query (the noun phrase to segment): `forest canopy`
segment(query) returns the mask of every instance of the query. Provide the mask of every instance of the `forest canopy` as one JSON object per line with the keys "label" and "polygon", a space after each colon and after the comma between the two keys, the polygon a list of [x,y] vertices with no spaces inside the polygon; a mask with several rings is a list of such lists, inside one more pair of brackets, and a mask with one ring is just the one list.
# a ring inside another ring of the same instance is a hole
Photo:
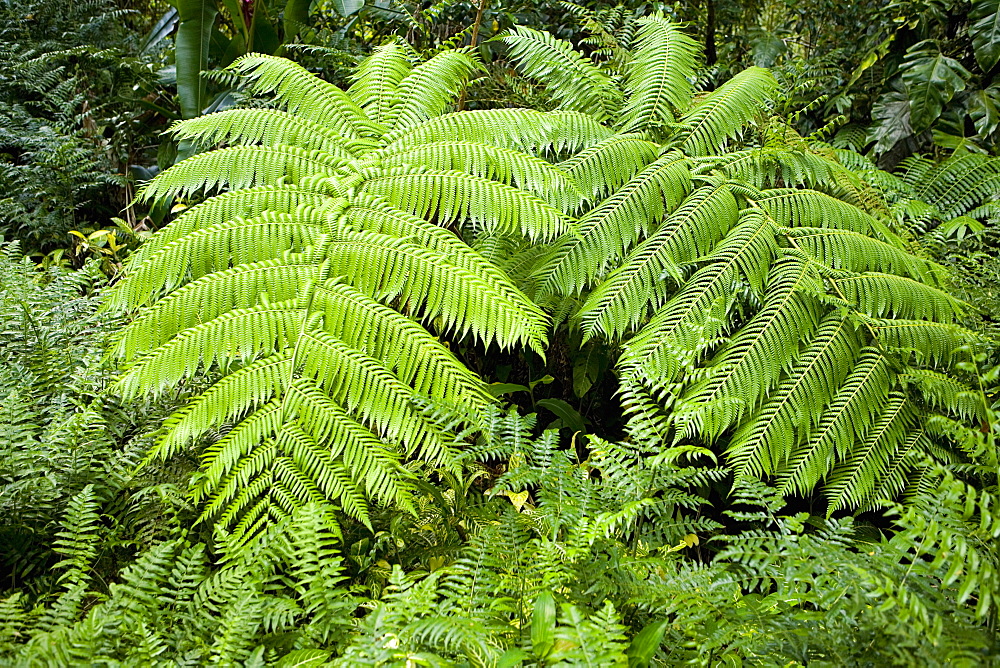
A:
{"label": "forest canopy", "polygon": [[780,666],[991,665],[1000,658],[997,629],[1000,588],[1000,355],[998,349],[1000,182],[1000,1],[634,3],[359,0],[91,0],[66,6],[46,0],[8,0],[0,6],[0,664],[22,666]]}

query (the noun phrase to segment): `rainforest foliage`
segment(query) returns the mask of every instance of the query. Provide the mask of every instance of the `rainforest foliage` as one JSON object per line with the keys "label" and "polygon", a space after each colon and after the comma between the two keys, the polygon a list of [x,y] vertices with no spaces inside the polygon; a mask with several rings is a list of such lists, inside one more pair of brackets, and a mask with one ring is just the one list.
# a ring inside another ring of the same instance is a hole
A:
{"label": "rainforest foliage", "polygon": [[0,664],[21,666],[782,666],[991,665],[1000,660],[1000,492],[997,226],[1000,222],[1000,115],[993,78],[1000,62],[1000,2],[688,2],[653,4],[248,0],[90,0],[67,7],[44,0],[12,0],[0,8]]}

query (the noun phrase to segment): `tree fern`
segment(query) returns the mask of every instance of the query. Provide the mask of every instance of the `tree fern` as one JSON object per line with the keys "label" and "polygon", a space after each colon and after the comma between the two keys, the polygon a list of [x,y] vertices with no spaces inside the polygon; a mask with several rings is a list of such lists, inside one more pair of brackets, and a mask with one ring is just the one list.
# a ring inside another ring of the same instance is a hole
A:
{"label": "tree fern", "polygon": [[177,137],[222,147],[191,157],[147,183],[140,198],[210,196],[185,211],[137,253],[109,301],[114,309],[140,309],[118,338],[113,352],[126,366],[116,388],[126,398],[165,391],[207,372],[215,381],[166,422],[154,454],[167,458],[229,424],[203,452],[203,469],[193,485],[194,498],[204,503],[203,519],[217,521],[243,541],[307,504],[332,502],[363,523],[370,521],[369,500],[411,508],[412,478],[400,464],[409,457],[446,468],[454,466],[457,442],[421,408],[424,397],[442,405],[460,404],[473,423],[492,401],[482,382],[456,359],[438,337],[468,338],[503,347],[526,345],[543,352],[548,318],[502,272],[443,227],[548,240],[564,232],[582,197],[569,171],[528,154],[581,149],[606,135],[583,115],[507,110],[509,141],[480,143],[480,124],[500,117],[487,111],[444,115],[476,64],[464,52],[444,52],[421,64],[400,44],[379,49],[358,72],[354,86],[346,93],[284,60],[251,54],[231,66],[249,93],[272,95],[275,109],[236,109],[180,123],[171,130]]}
{"label": "tree fern", "polygon": [[[779,89],[775,78],[763,68],[748,68],[708,94],[694,96],[690,78],[696,48],[664,18],[644,18],[628,56],[605,63],[602,70],[625,82],[624,103],[611,127],[619,131],[562,162],[580,180],[583,191],[604,197],[583,210],[576,225],[538,256],[528,285],[540,303],[552,305],[580,297],[570,320],[584,338],[601,337],[622,345],[618,363],[620,394],[633,436],[641,442],[718,443],[739,476],[776,477],[785,493],[805,494],[827,482],[830,509],[869,506],[877,496],[897,493],[927,441],[916,405],[927,400],[938,410],[969,415],[966,402],[949,393],[922,399],[920,384],[910,379],[931,372],[946,376],[975,337],[958,324],[969,307],[949,294],[946,270],[926,257],[896,228],[887,202],[847,166],[863,163],[800,136],[769,110]],[[970,157],[939,173],[928,163],[914,163],[899,183],[966,208],[973,199],[948,195],[974,174],[987,175],[993,163]],[[561,80],[546,73],[541,43],[511,35],[512,56],[526,74],[549,87]],[[662,145],[656,161],[645,154],[641,139]],[[564,58],[585,59],[559,43]],[[614,156],[621,162],[594,171],[607,157]],[[900,411],[890,411],[889,397],[903,401]]]}

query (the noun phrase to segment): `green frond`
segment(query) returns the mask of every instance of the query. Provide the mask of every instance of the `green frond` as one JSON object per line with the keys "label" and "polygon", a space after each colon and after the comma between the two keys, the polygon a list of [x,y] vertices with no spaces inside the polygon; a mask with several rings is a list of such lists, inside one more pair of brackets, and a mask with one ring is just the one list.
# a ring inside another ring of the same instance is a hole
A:
{"label": "green frond", "polygon": [[738,476],[751,475],[761,477],[785,468],[799,445],[808,439],[828,403],[833,399],[850,371],[859,352],[859,341],[855,330],[857,325],[834,311],[823,318],[810,344],[803,352],[788,375],[768,397],[762,408],[740,425],[731,438],[727,450],[727,461]]}
{"label": "green frond", "polygon": [[544,351],[548,321],[539,309],[519,310],[527,300],[508,285],[507,289],[498,289],[473,272],[451,263],[440,253],[391,237],[365,232],[346,232],[342,238],[331,244],[327,253],[332,273],[344,276],[350,283],[372,297],[382,300],[397,300],[411,312],[420,313],[424,319],[431,321],[441,318],[443,329],[470,335],[488,345],[494,341],[502,347],[507,347],[519,342],[529,345],[540,353]]}
{"label": "green frond", "polygon": [[217,188],[226,187],[231,191],[255,186],[293,183],[310,176],[335,174],[337,170],[347,164],[345,160],[321,151],[277,145],[273,146],[236,146],[198,154],[186,159],[150,180],[137,194],[138,199],[150,202],[170,197],[190,197],[207,194]]}
{"label": "green frond", "polygon": [[609,274],[590,294],[577,316],[585,340],[601,332],[613,339],[634,328],[647,314],[650,307],[657,308],[665,301],[673,284],[683,280],[681,266],[709,252],[714,244],[728,232],[738,219],[738,205],[732,193],[725,185],[703,187],[691,194],[664,222],[655,232],[635,248],[624,260],[621,267]]}
{"label": "green frond", "polygon": [[469,54],[461,51],[441,51],[429,60],[414,67],[396,86],[392,93],[391,104],[385,115],[384,123],[394,130],[411,128],[428,119],[436,117],[445,112],[458,97],[470,77],[481,66]]}
{"label": "green frond", "polygon": [[955,414],[964,419],[981,421],[986,419],[986,407],[984,394],[971,388],[954,378],[938,371],[910,367],[898,377],[904,385],[916,388],[923,400],[933,408]]}
{"label": "green frond", "polygon": [[905,357],[915,356],[917,360],[934,365],[949,365],[957,351],[965,346],[982,343],[980,337],[973,332],[958,325],[917,320],[897,320],[884,320],[874,325],[873,329],[880,343],[894,349]]}
{"label": "green frond", "polygon": [[[936,163],[919,170],[909,169],[903,180],[911,186],[914,198],[926,202],[940,211],[943,218],[947,220],[964,214],[982,202],[995,196],[1000,180],[1000,162],[997,158],[976,154],[967,154]],[[918,174],[922,178],[913,180]]]}
{"label": "green frond", "polygon": [[[194,478],[191,492],[192,498],[196,503],[204,501],[208,496],[217,494],[217,487],[228,478],[238,464],[252,455],[257,456],[260,445],[275,436],[285,420],[285,412],[281,400],[276,398],[248,415],[232,428],[220,439],[206,448],[202,455],[203,466],[198,476]],[[162,440],[159,453],[167,457],[172,452],[165,448],[166,441]],[[222,501],[218,506],[223,507],[226,502]]]}
{"label": "green frond", "polygon": [[757,204],[766,210],[779,226],[790,227],[829,228],[842,229],[874,237],[892,245],[905,249],[903,242],[895,235],[891,233],[883,222],[853,205],[818,191],[799,189],[773,189],[762,192]]}
{"label": "green frond", "polygon": [[597,201],[616,191],[657,158],[660,149],[657,145],[644,139],[638,134],[617,134],[592,145],[579,152],[571,158],[559,164],[575,181],[584,195],[591,201]]}
{"label": "green frond", "polygon": [[362,192],[383,198],[402,210],[429,220],[436,219],[442,226],[452,222],[472,224],[473,229],[522,234],[532,239],[545,240],[554,238],[566,230],[568,222],[562,212],[534,195],[491,180],[456,171],[436,171],[421,167],[405,166],[385,169],[362,170]]}
{"label": "green frond", "polygon": [[279,110],[250,108],[246,109],[231,109],[173,123],[169,131],[177,140],[189,140],[199,146],[207,147],[221,143],[250,145],[261,144],[268,146],[284,145],[323,152],[344,160],[349,160],[355,157],[342,136],[325,126],[300,116]]}
{"label": "green frond", "polygon": [[285,410],[296,416],[299,425],[318,443],[328,444],[327,451],[330,457],[342,459],[355,480],[363,480],[368,495],[387,503],[396,503],[405,510],[412,505],[410,498],[413,486],[410,481],[414,476],[399,463],[400,454],[375,437],[369,429],[355,420],[341,407],[310,383],[299,380],[290,385],[285,403]]}
{"label": "green frond", "polygon": [[400,442],[407,450],[408,456],[418,453],[421,458],[438,466],[449,467],[454,459],[453,448],[443,433],[422,417],[413,401],[414,391],[395,377],[382,362],[321,331],[306,330],[300,335],[298,343],[303,361],[302,374],[306,377],[315,380],[331,398],[351,413],[361,416],[362,420],[383,437]]}
{"label": "green frond", "polygon": [[749,122],[761,115],[778,90],[778,84],[769,71],[758,67],[751,67],[740,72],[715,91],[711,92],[680,120],[680,128],[677,138],[687,154],[708,155],[720,149],[726,141],[742,132]]}
{"label": "green frond", "polygon": [[291,374],[291,350],[286,349],[275,354],[256,361],[222,378],[188,404],[174,412],[164,423],[162,436],[155,445],[150,456],[167,459],[208,431],[256,410],[281,394]]}
{"label": "green frond", "polygon": [[412,71],[413,50],[407,43],[394,41],[375,48],[371,55],[362,61],[352,75],[352,84],[346,92],[361,108],[373,122],[386,124],[394,93],[399,83]]}
{"label": "green frond", "polygon": [[930,320],[940,323],[951,323],[962,316],[970,306],[938,288],[932,287],[907,277],[872,272],[853,276],[839,277],[832,279],[837,288],[850,303],[857,304],[861,311],[873,317],[887,317],[911,320]]}
{"label": "green frond", "polygon": [[[483,412],[493,399],[485,392],[485,384],[456,359],[438,340],[417,323],[344,283],[327,282],[315,288],[312,308],[324,315],[324,331],[379,360],[402,382],[412,386],[416,391],[426,396],[443,401],[458,397],[475,413]],[[466,303],[471,309],[475,304]]]}
{"label": "green frond", "polygon": [[283,58],[253,53],[238,58],[227,68],[243,77],[243,87],[257,94],[273,94],[276,102],[287,111],[320,124],[349,139],[353,138],[379,136],[383,131],[378,124],[369,119],[357,104],[341,89],[313,75],[300,65]]}
{"label": "green frond", "polygon": [[688,159],[677,153],[669,153],[651,163],[610,197],[590,211],[579,220],[574,230],[555,245],[550,258],[542,264],[535,275],[545,293],[575,294],[584,288],[609,266],[626,254],[637,241],[683,201],[692,187]]}
{"label": "green frond", "polygon": [[209,369],[214,363],[225,369],[227,364],[248,362],[260,356],[272,354],[294,344],[302,325],[302,312],[297,299],[274,304],[262,303],[252,308],[232,310],[212,320],[184,330],[128,367],[114,386],[124,399],[132,399],[145,392],[156,394],[173,387],[181,380],[194,374],[200,368]]}
{"label": "green frond", "polygon": [[590,114],[598,121],[603,121],[611,117],[615,112],[618,94],[612,80],[586,56],[578,51],[568,42],[554,37],[548,33],[521,26],[514,26],[500,38],[508,47],[509,56],[524,75],[541,83],[550,97],[558,104],[560,109]]}
{"label": "green frond", "polygon": [[[267,211],[282,213],[291,213],[301,207],[310,206],[316,209],[329,201],[329,197],[321,192],[283,184],[272,186],[262,186],[223,193],[185,210],[178,217],[147,240],[128,257],[126,268],[131,269],[139,266],[155,253],[170,243],[198,229],[210,227],[239,218],[253,218]],[[122,291],[112,291],[109,297],[115,308],[136,308],[138,303],[121,303],[117,301]]]}
{"label": "green frond", "polygon": [[625,84],[626,100],[617,124],[623,132],[656,130],[661,132],[670,127],[674,119],[674,110],[684,114],[690,104],[695,69],[701,50],[700,44],[682,32],[678,26],[661,16],[650,16],[638,21],[639,27],[632,52],[632,59],[627,63]]}
{"label": "green frond", "polygon": [[285,456],[276,457],[273,465],[274,477],[285,484],[286,488],[298,502],[293,508],[285,508],[289,513],[312,502],[338,501],[344,512],[370,527],[367,503],[345,466],[334,459],[328,449],[323,447],[296,422],[287,422],[278,434],[275,445]]}
{"label": "green frond", "polygon": [[779,380],[783,372],[797,357],[800,341],[807,338],[817,326],[820,318],[818,302],[808,294],[819,280],[807,264],[792,260],[782,260],[771,268],[765,304],[725,345],[706,369],[708,377],[695,383],[680,399],[685,405],[679,420],[688,436],[701,435],[712,441],[757,408]]}
{"label": "green frond", "polygon": [[775,469],[782,494],[808,493],[829,473],[835,461],[844,460],[857,441],[865,438],[873,421],[885,404],[890,390],[890,371],[885,358],[876,350],[870,348],[865,350],[820,418],[818,426],[812,433],[808,443],[795,449],[787,464]]}
{"label": "green frond", "polygon": [[551,152],[569,151],[573,153],[614,135],[612,131],[587,114],[566,112],[542,112],[526,109],[494,109],[456,112],[430,119],[416,126],[388,134],[386,152],[422,144],[446,141],[466,141],[481,142],[521,151],[533,155]]}
{"label": "green frond", "polygon": [[230,269],[210,273],[172,292],[149,309],[144,310],[120,333],[112,353],[122,360],[128,362],[141,352],[160,346],[179,332],[215,318],[230,310],[251,308],[259,304],[263,294],[272,302],[282,302],[301,296],[304,287],[318,277],[318,267],[300,256],[283,259],[270,259],[236,266]]}
{"label": "green frond", "polygon": [[872,500],[871,493],[880,481],[884,481],[890,467],[905,456],[905,452],[898,452],[900,445],[912,445],[914,441],[906,439],[916,418],[911,405],[903,394],[892,393],[866,438],[855,448],[848,459],[834,469],[824,489],[824,493],[829,502],[828,515],[843,507],[858,507]]}
{"label": "green frond", "polygon": [[865,234],[846,229],[797,227],[781,229],[782,233],[789,237],[797,247],[801,248],[821,262],[832,268],[855,272],[878,271],[897,274],[934,285],[941,285],[947,271],[940,265],[930,260],[913,255],[905,250]]}
{"label": "green frond", "polygon": [[437,252],[443,256],[444,261],[478,277],[494,291],[500,294],[499,303],[510,303],[513,310],[524,314],[542,330],[548,327],[548,319],[541,310],[513,285],[509,272],[500,270],[495,264],[478,252],[472,252],[467,244],[450,231],[423,219],[401,211],[381,199],[359,195],[354,198],[345,213],[347,220],[355,229],[402,238]]}
{"label": "green frond", "polygon": [[457,171],[510,185],[538,196],[562,211],[569,212],[579,208],[583,197],[572,176],[558,166],[515,150],[476,142],[448,141],[418,145],[389,153],[381,152],[372,160],[378,160],[385,167],[408,165],[421,165],[436,171]]}
{"label": "green frond", "polygon": [[636,373],[667,382],[679,372],[686,360],[724,329],[724,318],[740,284],[742,275],[761,284],[777,251],[773,225],[766,216],[754,212],[743,216],[742,220],[712,252],[709,264],[695,272],[671,300],[633,337],[624,343],[619,365],[625,375]]}
{"label": "green frond", "polygon": [[214,271],[221,271],[231,266],[252,263],[281,256],[287,252],[300,252],[313,243],[323,231],[326,215],[318,210],[307,208],[292,214],[267,212],[247,220],[238,218],[194,231],[164,246],[144,259],[116,287],[116,304],[145,305],[157,300],[164,291],[173,290],[188,281],[196,280]]}

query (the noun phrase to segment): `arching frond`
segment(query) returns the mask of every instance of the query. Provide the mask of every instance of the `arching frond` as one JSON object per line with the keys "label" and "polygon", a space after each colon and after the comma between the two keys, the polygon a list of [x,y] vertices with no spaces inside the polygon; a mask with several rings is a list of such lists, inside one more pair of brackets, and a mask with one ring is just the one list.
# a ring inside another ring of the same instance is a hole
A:
{"label": "arching frond", "polygon": [[913,320],[930,320],[940,323],[952,323],[967,310],[969,306],[942,290],[912,279],[888,274],[871,272],[863,274],[832,279],[838,289],[848,301],[858,305],[861,311],[874,317],[888,317]]}
{"label": "arching frond", "polygon": [[749,320],[718,353],[707,369],[707,378],[697,382],[683,395],[682,400],[687,406],[679,413],[684,432],[688,437],[698,434],[712,441],[755,409],[778,382],[784,370],[798,355],[799,342],[809,337],[819,321],[819,304],[807,293],[818,280],[806,263],[784,260],[773,267],[768,288],[768,298],[762,309]]}
{"label": "arching frond", "polygon": [[779,225],[791,227],[815,227],[843,229],[874,237],[904,249],[903,242],[887,228],[883,222],[858,208],[824,193],[810,190],[790,189],[774,189],[763,191],[757,203],[769,213]]}
{"label": "arching frond", "polygon": [[393,101],[393,95],[398,85],[411,71],[414,58],[412,47],[399,41],[395,41],[376,47],[370,56],[362,61],[352,75],[352,83],[347,93],[361,108],[372,121],[385,124]]}
{"label": "arching frond", "polygon": [[773,76],[764,68],[752,67],[740,72],[718,89],[709,94],[680,120],[681,126],[677,138],[686,151],[698,155],[706,155],[716,152],[726,141],[742,132],[749,122],[760,115],[776,93],[778,86]]}
{"label": "arching frond", "polygon": [[617,95],[611,79],[595,65],[589,58],[578,51],[568,42],[556,38],[547,33],[516,25],[501,37],[507,46],[510,58],[514,60],[519,70],[527,76],[542,83],[548,93],[561,109],[587,113],[599,121],[605,120],[613,114],[617,105]]}
{"label": "arching frond", "polygon": [[145,185],[136,196],[140,199],[150,201],[177,196],[188,197],[208,193],[217,188],[224,187],[233,190],[265,185],[270,186],[285,183],[295,183],[301,179],[319,174],[332,175],[347,163],[343,160],[325,152],[288,146],[278,145],[274,146],[236,146],[199,154],[182,161],[169,170],[160,173]]}
{"label": "arching frond", "polygon": [[[218,195],[188,209],[146,241],[128,257],[128,267],[137,267],[166,245],[200,228],[212,227],[237,218],[249,219],[260,215],[266,211],[281,213],[290,213],[302,206],[311,206],[317,208],[328,202],[329,198],[323,193],[292,185],[279,184],[274,186],[262,186]],[[123,295],[123,291],[114,291],[108,296],[114,307],[134,308],[140,305],[135,303],[119,304],[116,300]]]}
{"label": "arching frond", "polygon": [[458,51],[441,51],[429,60],[414,67],[394,88],[391,105],[385,114],[385,124],[396,130],[412,127],[427,119],[439,116],[455,101],[471,75],[479,65],[469,54]]}
{"label": "arching frond", "polygon": [[551,151],[556,152],[564,150],[574,152],[613,135],[612,131],[588,115],[582,113],[560,112],[542,112],[525,109],[494,109],[466,111],[442,115],[410,128],[388,135],[387,151],[427,143],[452,140],[482,142],[523,151],[533,155]]}
{"label": "arching frond", "polygon": [[884,405],[890,390],[890,373],[885,358],[876,350],[870,348],[865,350],[857,363],[841,385],[806,444],[796,448],[785,465],[775,468],[782,493],[808,493],[828,474],[836,460],[843,460],[858,441],[865,438],[874,418]]}
{"label": "arching frond", "polygon": [[657,158],[659,147],[655,144],[644,139],[639,134],[618,134],[589,146],[558,166],[568,172],[588,199],[595,201],[605,197],[633,178],[641,170]]}
{"label": "arching frond", "polygon": [[320,151],[345,160],[353,159],[354,155],[341,135],[321,124],[284,111],[269,109],[231,109],[177,122],[168,130],[177,140],[189,140],[200,146],[210,146],[218,143],[243,144],[285,145]]}
{"label": "arching frond", "polygon": [[742,277],[754,276],[759,281],[766,276],[771,260],[778,252],[773,226],[767,217],[753,212],[745,217],[716,248],[708,258],[709,263],[693,274],[671,300],[633,337],[624,343],[619,365],[625,375],[637,374],[669,383],[694,353],[703,351],[705,344],[727,327],[723,319]]}
{"label": "arching frond", "polygon": [[696,61],[700,54],[700,44],[681,31],[678,26],[661,16],[651,16],[640,20],[631,59],[627,64],[625,86],[627,96],[617,124],[623,132],[644,131],[663,131],[674,121],[674,110],[684,114],[690,104]]}
{"label": "arching frond", "polygon": [[658,307],[666,300],[670,286],[683,279],[681,266],[709,252],[714,244],[735,224],[738,217],[737,202],[728,188],[723,185],[704,187],[692,193],[682,205],[669,216],[659,228],[626,257],[621,267],[609,274],[590,294],[577,316],[586,339],[600,332],[614,339],[634,327],[647,315],[649,306]]}
{"label": "arching frond", "polygon": [[[912,447],[916,440],[908,433],[915,420],[913,409],[904,395],[893,393],[863,442],[856,447],[848,460],[834,469],[825,488],[825,494],[829,501],[828,515],[845,506],[858,507],[872,500],[871,493],[881,481],[886,480],[889,467],[905,458],[907,446]],[[904,451],[899,450],[902,444]]]}
{"label": "arching frond", "polygon": [[952,413],[966,419],[984,420],[987,407],[984,394],[971,388],[958,380],[944,373],[928,369],[924,369],[909,367],[898,379],[906,386],[915,388],[925,402],[935,409]]}
{"label": "arching frond", "polygon": [[566,230],[567,220],[561,212],[541,199],[524,191],[487,179],[455,171],[438,171],[425,168],[404,166],[394,168],[362,171],[362,192],[384,198],[400,209],[427,219],[436,219],[442,224],[467,221],[475,228],[522,234],[534,239],[552,239]]}
{"label": "arching frond", "polygon": [[458,171],[493,180],[533,193],[561,210],[569,212],[580,206],[583,196],[572,177],[561,168],[516,150],[475,142],[447,141],[423,144],[389,153],[377,154],[382,166],[422,165],[436,171]]}
{"label": "arching frond", "polygon": [[738,476],[749,475],[761,476],[771,474],[786,467],[793,454],[811,434],[831,397],[835,396],[854,364],[859,351],[859,340],[855,332],[856,325],[840,314],[831,311],[822,321],[809,345],[803,352],[789,373],[759,410],[740,426],[731,437],[727,451],[727,460]]}
{"label": "arching frond", "polygon": [[348,139],[381,135],[381,128],[365,115],[359,106],[341,89],[316,77],[296,63],[280,57],[251,53],[237,59],[227,68],[243,77],[242,86],[256,94],[272,94],[276,102],[287,111],[320,124]]}
{"label": "arching frond", "polygon": [[442,319],[444,331],[451,330],[461,335],[470,334],[487,345],[494,342],[504,347],[523,342],[542,353],[548,320],[536,310],[522,312],[517,309],[523,303],[515,298],[516,291],[495,290],[472,272],[450,263],[440,253],[391,237],[362,232],[346,233],[329,247],[328,254],[331,272],[345,277],[354,285],[373,297],[385,301],[400,301],[410,311],[422,314],[426,320]]}
{"label": "arching frond", "polygon": [[946,270],[933,261],[913,255],[896,246],[855,231],[842,229],[798,227],[782,229],[782,233],[788,236],[796,246],[805,250],[819,261],[833,268],[857,272],[872,271],[890,272],[934,285],[940,284],[946,275]]}
{"label": "arching frond", "polygon": [[121,296],[116,299],[116,303],[142,305],[187,282],[231,266],[261,261],[290,252],[302,251],[319,237],[326,217],[321,211],[307,209],[295,214],[281,214],[268,212],[247,220],[239,218],[194,231],[170,243],[150,255],[119,283],[117,291]]}
{"label": "arching frond", "polygon": [[650,164],[614,194],[581,218],[574,232],[563,238],[554,248],[550,257],[538,270],[535,276],[546,293],[574,294],[583,288],[611,263],[625,255],[637,240],[683,200],[690,188],[689,161],[674,152],[663,156]]}
{"label": "arching frond", "polygon": [[897,320],[883,320],[874,326],[875,333],[881,343],[907,356],[912,355],[925,362],[937,365],[948,364],[959,349],[970,344],[978,344],[981,338],[973,332],[958,325],[917,320]]}

